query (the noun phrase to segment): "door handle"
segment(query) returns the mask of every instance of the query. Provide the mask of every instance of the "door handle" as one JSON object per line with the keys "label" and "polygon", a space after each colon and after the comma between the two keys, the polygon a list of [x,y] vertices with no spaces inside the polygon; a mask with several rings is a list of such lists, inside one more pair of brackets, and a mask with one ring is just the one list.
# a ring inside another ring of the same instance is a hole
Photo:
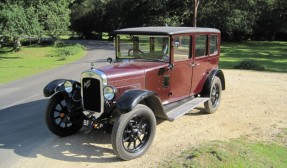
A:
{"label": "door handle", "polygon": [[201,64],[193,63],[190,65],[193,67],[200,65]]}

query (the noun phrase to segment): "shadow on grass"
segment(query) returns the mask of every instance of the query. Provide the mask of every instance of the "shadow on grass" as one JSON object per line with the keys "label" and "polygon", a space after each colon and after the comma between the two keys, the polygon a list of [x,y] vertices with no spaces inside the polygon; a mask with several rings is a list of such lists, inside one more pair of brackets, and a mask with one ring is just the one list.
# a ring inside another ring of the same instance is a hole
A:
{"label": "shadow on grass", "polygon": [[13,50],[0,50],[0,54],[3,54],[12,53]]}
{"label": "shadow on grass", "polygon": [[[272,72],[287,73],[287,62],[276,62],[276,60],[262,60],[254,59],[250,59],[248,60],[252,60],[258,64],[262,65],[266,69],[263,71]],[[241,61],[246,60],[244,59],[236,61],[227,61],[221,60],[219,64],[219,67],[223,69],[235,69],[234,67],[240,64]]]}
{"label": "shadow on grass", "polygon": [[3,59],[21,59],[23,58],[17,57],[4,57],[0,56],[0,60]]}

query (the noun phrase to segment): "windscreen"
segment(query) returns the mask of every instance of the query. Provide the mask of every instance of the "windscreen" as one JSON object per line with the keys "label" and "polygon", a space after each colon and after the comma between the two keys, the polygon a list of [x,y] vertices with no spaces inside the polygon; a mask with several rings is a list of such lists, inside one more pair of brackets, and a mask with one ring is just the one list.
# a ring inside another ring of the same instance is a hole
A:
{"label": "windscreen", "polygon": [[154,60],[167,62],[169,61],[170,51],[170,40],[169,36],[161,36],[139,35],[134,35],[120,34],[122,35],[117,35],[117,58],[124,59],[135,59]]}

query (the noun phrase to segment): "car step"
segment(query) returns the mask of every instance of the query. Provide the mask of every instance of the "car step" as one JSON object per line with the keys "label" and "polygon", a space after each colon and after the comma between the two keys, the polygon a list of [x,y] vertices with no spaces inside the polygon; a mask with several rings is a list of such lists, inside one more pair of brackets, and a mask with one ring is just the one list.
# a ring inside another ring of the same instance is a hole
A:
{"label": "car step", "polygon": [[191,110],[194,109],[194,108],[208,100],[210,99],[207,97],[199,97],[197,98],[190,100],[192,101],[187,102],[184,104],[168,112],[167,115],[171,121],[174,120],[179,117],[187,113]]}

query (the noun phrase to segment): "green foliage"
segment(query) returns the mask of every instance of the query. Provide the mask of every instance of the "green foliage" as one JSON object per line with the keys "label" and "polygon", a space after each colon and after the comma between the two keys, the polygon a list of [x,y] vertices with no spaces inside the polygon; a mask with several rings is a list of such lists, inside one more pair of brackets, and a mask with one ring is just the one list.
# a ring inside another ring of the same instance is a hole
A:
{"label": "green foliage", "polygon": [[62,42],[57,42],[54,46],[58,48],[58,49],[47,55],[49,57],[56,57],[58,58],[57,61],[61,61],[65,60],[69,57],[75,55],[84,48],[81,45],[77,44],[69,44]]}
{"label": "green foliage", "polygon": [[[232,1],[234,0],[218,1],[215,0],[211,1],[203,1],[199,7],[198,12],[198,25],[205,27],[215,27],[221,30],[223,36],[225,40],[241,41],[249,37],[253,32],[253,26],[255,25],[256,19],[255,13],[256,9],[256,5],[253,0],[248,0]],[[191,22],[189,21],[192,20],[187,18],[187,22]]]}
{"label": "green foliage", "polygon": [[60,35],[64,33],[68,30],[68,26],[70,26],[70,10],[68,7],[69,3],[65,0],[59,0],[57,1],[49,1],[44,3],[40,3],[40,5],[38,5],[39,14],[38,14],[41,25],[43,26],[46,33],[58,39]]}
{"label": "green foliage", "polygon": [[105,5],[104,1],[100,0],[76,0],[71,6],[71,8],[73,12],[71,15],[71,20],[72,24],[71,26],[73,30],[78,32],[82,34],[83,37],[88,39],[92,38],[96,38],[96,35],[92,33],[95,32],[104,32],[102,31],[106,28],[105,25],[104,19],[103,17],[105,13]]}
{"label": "green foliage", "polygon": [[258,9],[257,14],[258,18],[255,27],[256,33],[255,31],[253,37],[254,39],[263,40],[274,40],[276,37],[276,35],[280,35],[276,38],[281,39],[280,34],[287,34],[287,12],[286,14],[287,6],[287,1],[277,0],[258,0],[257,4],[256,4]]}
{"label": "green foliage", "polygon": [[67,45],[64,41],[60,40],[56,40],[58,41],[55,41],[54,46],[59,48],[67,46]]}
{"label": "green foliage", "polygon": [[[52,0],[48,1],[40,0],[25,1],[21,0],[2,0],[0,3],[0,35],[9,36],[10,39],[20,36],[36,37],[40,39],[45,34],[57,38],[69,28],[79,33],[82,37],[87,38],[102,39],[103,32],[111,32],[116,29],[129,27],[148,26],[193,26],[194,0],[183,0],[179,1],[167,0],[153,0],[155,1],[145,0],[136,1],[128,0]],[[197,27],[214,27],[220,29],[224,40],[239,41],[250,39],[261,40],[287,40],[287,1],[283,0],[237,0],[239,1],[229,0],[222,1],[216,0],[198,0],[199,4],[198,8]],[[113,36],[109,34],[109,40]]]}
{"label": "green foliage", "polygon": [[246,140],[233,140],[229,142],[218,141],[214,141],[197,148],[192,148],[187,150],[177,157],[168,162],[163,164],[162,167],[286,167],[287,163],[287,158],[285,157],[287,154],[287,147],[279,143],[255,142],[250,142]]}
{"label": "green foliage", "polygon": [[167,12],[165,9],[166,1],[149,1],[113,0],[108,0],[104,1],[100,0],[76,0],[72,5],[71,10],[72,8],[71,22],[72,20],[72,29],[82,34],[86,38],[96,38],[100,39],[102,35],[102,32],[110,32],[116,29],[121,28],[129,27],[148,26],[161,26],[166,24],[166,21],[170,23],[177,22],[177,16],[173,17],[168,17]]}
{"label": "green foliage", "polygon": [[[72,4],[72,29],[80,33],[87,38],[101,38],[102,32],[110,32],[116,29],[129,27],[148,26],[193,26],[194,0],[183,0],[179,1],[167,0],[157,0],[153,1],[147,0],[134,1],[128,0],[75,0]],[[198,27],[214,27],[220,29],[224,40],[239,41],[250,39],[268,40],[281,39],[287,39],[287,1],[277,0],[237,0],[239,1],[229,0],[222,1],[216,0],[198,0],[199,4],[197,22]]]}
{"label": "green foliage", "polygon": [[27,20],[25,19],[26,15],[25,10],[23,7],[16,5],[9,5],[5,4],[5,5],[0,6],[0,31],[2,36],[8,36],[11,41],[12,41],[13,36],[15,38],[25,34],[26,33],[26,29],[25,29],[28,24]]}
{"label": "green foliage", "polygon": [[57,39],[62,33],[66,32],[70,24],[70,10],[68,7],[70,1],[63,0],[59,0],[45,1],[41,0],[25,1],[11,1],[8,0],[0,2],[0,37],[8,37],[11,41],[16,38],[19,37],[25,38],[36,37],[39,39],[45,34],[47,34]]}

